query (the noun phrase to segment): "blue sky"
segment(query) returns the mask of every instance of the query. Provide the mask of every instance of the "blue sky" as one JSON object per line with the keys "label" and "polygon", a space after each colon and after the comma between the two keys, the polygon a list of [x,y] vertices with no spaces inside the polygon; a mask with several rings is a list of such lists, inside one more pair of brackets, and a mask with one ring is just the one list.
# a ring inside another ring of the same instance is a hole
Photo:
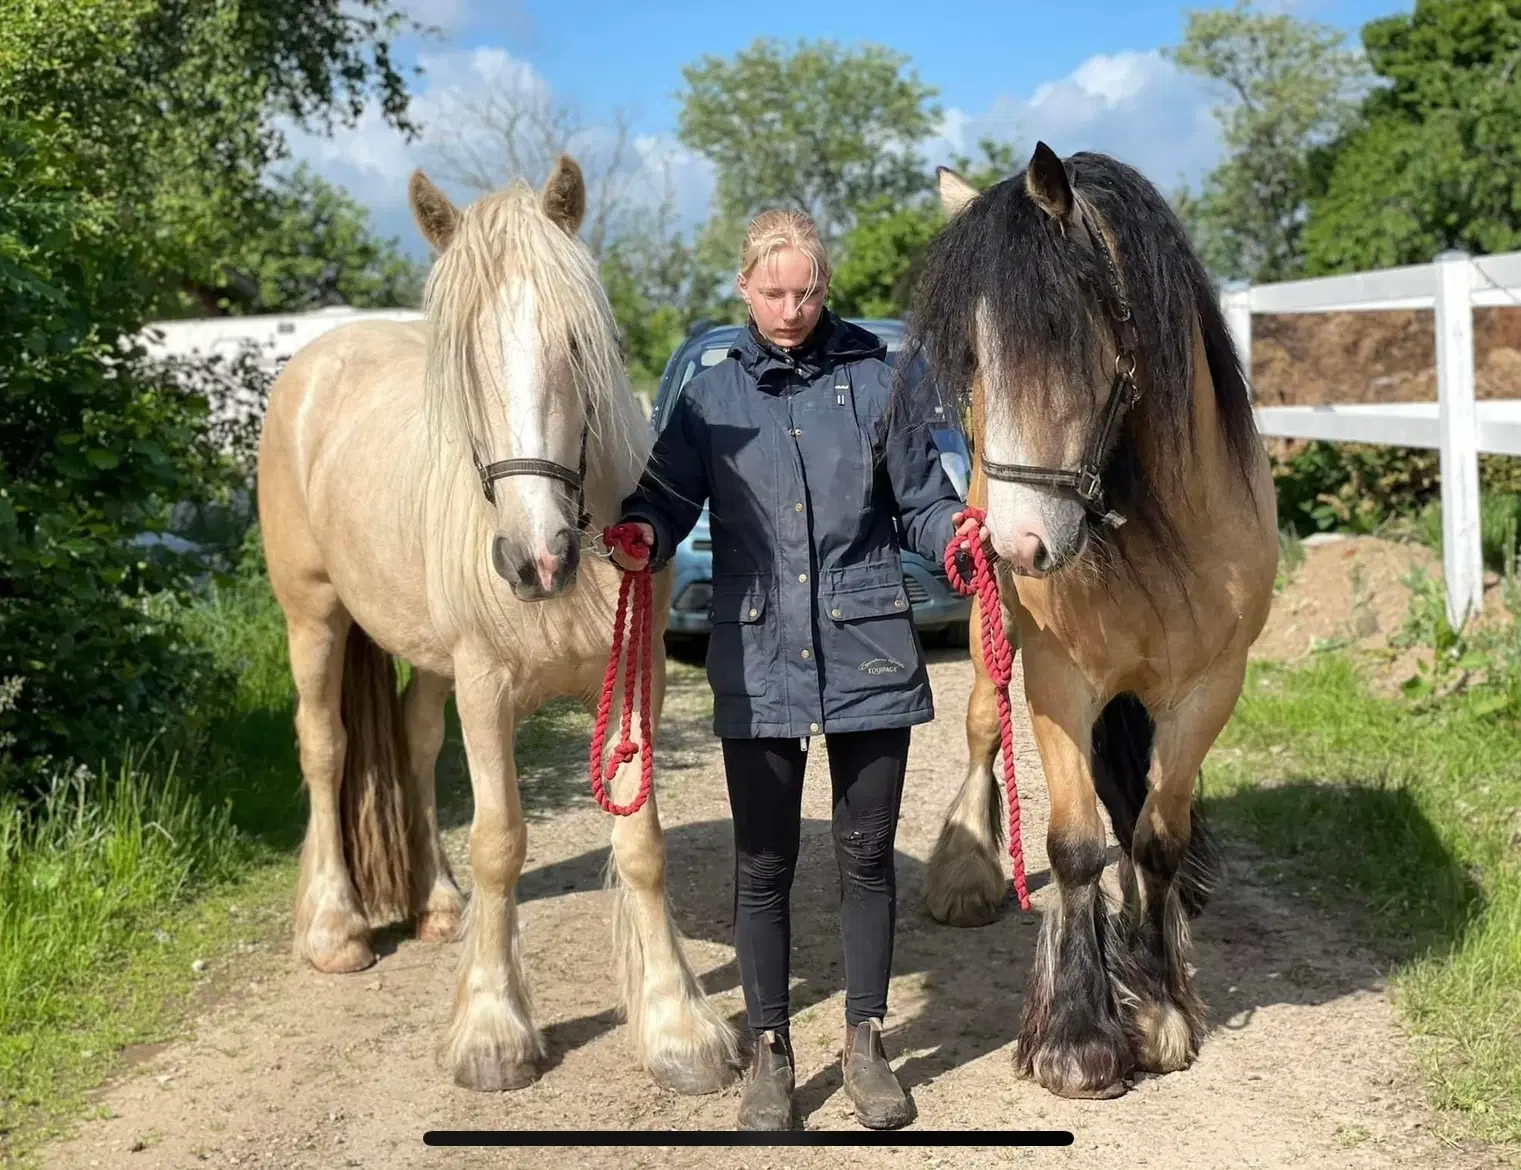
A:
{"label": "blue sky", "polygon": [[[399,59],[426,69],[414,82],[415,114],[424,124],[423,141],[407,144],[373,114],[327,141],[295,134],[293,153],[350,190],[373,211],[379,228],[419,256],[425,249],[405,207],[406,175],[421,164],[459,198],[468,198],[468,189],[440,175],[439,147],[460,124],[457,104],[504,87],[573,107],[587,131],[585,151],[594,159],[598,132],[623,112],[642,168],[630,177],[625,198],[636,202],[670,183],[680,224],[694,224],[706,216],[712,170],[674,140],[683,67],[704,55],[730,56],[757,37],[834,39],[848,46],[868,39],[908,54],[921,79],[938,88],[944,115],[938,135],[923,148],[931,166],[987,134],[1027,147],[1042,136],[1062,155],[1081,149],[1102,149],[1134,163],[1165,189],[1199,179],[1219,157],[1219,141],[1209,109],[1217,96],[1202,81],[1176,73],[1157,51],[1179,40],[1186,8],[1175,0],[1078,0],[932,4],[899,0],[837,0],[799,5],[580,0],[402,0],[403,8],[445,30],[440,38],[402,43]],[[1410,7],[1410,0],[1274,0],[1274,6],[1355,32],[1368,20]]]}

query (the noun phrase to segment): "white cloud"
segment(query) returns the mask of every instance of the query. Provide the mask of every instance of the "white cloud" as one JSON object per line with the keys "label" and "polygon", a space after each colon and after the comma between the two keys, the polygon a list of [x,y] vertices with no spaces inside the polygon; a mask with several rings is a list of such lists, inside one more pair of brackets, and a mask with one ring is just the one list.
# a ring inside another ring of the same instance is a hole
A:
{"label": "white cloud", "polygon": [[922,151],[930,165],[948,163],[953,154],[978,155],[977,142],[986,137],[1014,144],[1026,152],[1040,139],[1064,156],[1086,149],[1107,153],[1138,168],[1165,193],[1184,180],[1194,186],[1222,155],[1218,130],[1209,110],[1219,96],[1209,82],[1179,71],[1156,51],[1091,56],[1064,78],[1040,84],[1027,98],[1001,94],[983,113],[975,115],[954,107],[946,112],[936,136]]}

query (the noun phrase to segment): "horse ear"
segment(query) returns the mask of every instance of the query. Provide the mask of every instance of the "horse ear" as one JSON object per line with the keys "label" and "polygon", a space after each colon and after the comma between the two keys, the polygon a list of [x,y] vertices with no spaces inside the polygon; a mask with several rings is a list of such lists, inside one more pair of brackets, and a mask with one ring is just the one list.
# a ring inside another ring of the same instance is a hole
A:
{"label": "horse ear", "polygon": [[546,180],[541,193],[541,205],[545,214],[572,237],[576,235],[585,213],[586,199],[584,179],[579,165],[567,154],[560,154],[554,169]]}
{"label": "horse ear", "polygon": [[413,172],[409,182],[409,202],[415,219],[424,237],[435,250],[441,252],[447,248],[452,239],[458,222],[459,214],[447,197],[418,169]]}
{"label": "horse ear", "polygon": [[941,166],[936,168],[937,187],[942,207],[948,217],[953,218],[979,194],[971,185],[952,169]]}
{"label": "horse ear", "polygon": [[1074,196],[1062,162],[1053,150],[1043,142],[1038,142],[1026,170],[1026,190],[1033,200],[1054,219],[1065,220],[1070,214],[1074,205]]}

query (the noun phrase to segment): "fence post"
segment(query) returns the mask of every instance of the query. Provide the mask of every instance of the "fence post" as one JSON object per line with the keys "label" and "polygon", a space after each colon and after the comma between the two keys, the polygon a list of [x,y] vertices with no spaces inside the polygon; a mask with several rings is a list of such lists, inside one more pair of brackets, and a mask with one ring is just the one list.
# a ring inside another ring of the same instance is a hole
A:
{"label": "fence post", "polygon": [[1455,629],[1481,609],[1483,584],[1472,308],[1472,266],[1469,254],[1461,251],[1445,251],[1436,257],[1435,337],[1439,408],[1441,506],[1444,569],[1448,617]]}
{"label": "fence post", "polygon": [[1252,344],[1251,291],[1249,286],[1222,292],[1220,299],[1222,310],[1232,334],[1248,389],[1249,399],[1253,398],[1252,385],[1251,348]]}

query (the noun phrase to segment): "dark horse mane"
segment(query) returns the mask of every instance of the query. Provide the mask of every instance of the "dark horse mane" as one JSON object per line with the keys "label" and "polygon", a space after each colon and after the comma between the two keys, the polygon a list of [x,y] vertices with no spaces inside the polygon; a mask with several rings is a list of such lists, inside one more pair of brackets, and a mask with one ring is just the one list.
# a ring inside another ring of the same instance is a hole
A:
{"label": "dark horse mane", "polygon": [[[1099,217],[1116,253],[1118,273],[1133,314],[1141,399],[1128,414],[1104,472],[1106,502],[1127,519],[1122,546],[1132,533],[1147,536],[1166,561],[1180,566],[1183,553],[1167,507],[1197,450],[1193,411],[1193,323],[1197,318],[1231,462],[1251,491],[1250,465],[1259,457],[1258,438],[1246,381],[1214,287],[1178,218],[1159,191],[1137,170],[1104,154],[1083,152],[1062,161],[1081,212]],[[1109,371],[1096,372],[1095,356],[1113,341],[1112,299],[1104,261],[1082,228],[1065,228],[1028,193],[1024,171],[989,188],[964,208],[931,243],[924,261],[900,372],[922,351],[929,371],[922,385],[939,386],[965,408],[977,369],[977,308],[982,302],[1012,375],[1003,393],[1047,394],[1066,386],[1091,395],[1085,414],[1095,430],[1110,387]],[[1134,428],[1144,418],[1159,458],[1144,467],[1138,457]],[[1113,555],[1113,538],[1097,542]]]}

